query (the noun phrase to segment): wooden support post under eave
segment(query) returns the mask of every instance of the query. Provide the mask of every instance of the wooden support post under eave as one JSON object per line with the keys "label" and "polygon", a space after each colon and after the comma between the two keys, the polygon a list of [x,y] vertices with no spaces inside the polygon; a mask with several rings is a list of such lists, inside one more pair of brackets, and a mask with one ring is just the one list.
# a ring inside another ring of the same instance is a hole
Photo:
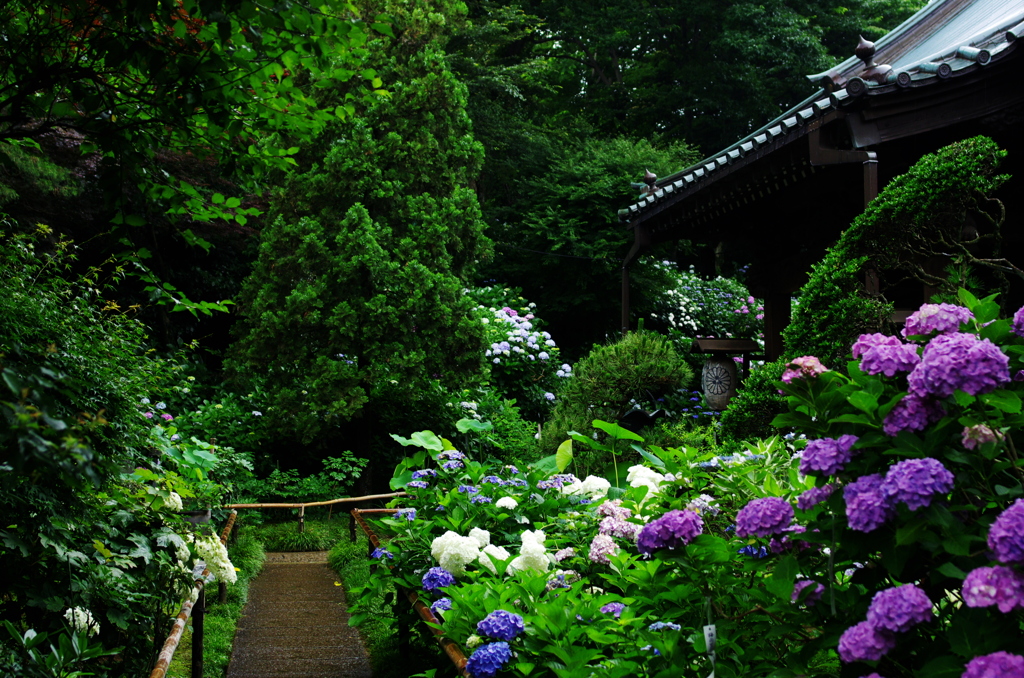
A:
{"label": "wooden support post under eave", "polygon": [[624,259],[622,264],[621,299],[621,332],[623,337],[629,332],[631,321],[629,267],[650,244],[650,237],[646,228],[640,223],[633,223],[634,243],[629,252]]}
{"label": "wooden support post under eave", "polygon": [[630,293],[629,270],[628,265],[623,265],[621,270],[622,274],[621,287],[621,333],[623,337],[628,333],[630,325],[630,312],[629,291]]}
{"label": "wooden support post under eave", "polygon": [[771,291],[764,297],[764,322],[765,360],[771,362],[781,357],[784,348],[782,337],[782,332],[789,323],[791,318],[791,304],[790,293],[786,292]]}

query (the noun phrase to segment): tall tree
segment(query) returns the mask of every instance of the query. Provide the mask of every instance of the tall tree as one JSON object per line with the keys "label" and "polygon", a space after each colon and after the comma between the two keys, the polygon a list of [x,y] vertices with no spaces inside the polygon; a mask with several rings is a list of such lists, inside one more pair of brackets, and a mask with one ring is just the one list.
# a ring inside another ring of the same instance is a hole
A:
{"label": "tall tree", "polygon": [[[416,388],[433,379],[454,387],[479,369],[483,343],[481,326],[470,319],[471,304],[463,294],[465,277],[486,251],[477,199],[469,184],[482,163],[482,151],[471,135],[465,89],[449,71],[443,45],[461,18],[459,3],[420,0],[370,7],[393,17],[395,38],[379,37],[368,42],[367,62],[388,81],[390,93],[347,122],[337,124],[313,143],[304,155],[312,164],[282,189],[277,204],[278,218],[263,232],[259,261],[244,286],[239,338],[233,349],[235,374],[256,370],[267,376],[283,426],[295,427],[307,441],[330,432],[370,404],[375,391],[386,390],[412,398]],[[321,105],[344,101],[345,91],[328,92]]]}

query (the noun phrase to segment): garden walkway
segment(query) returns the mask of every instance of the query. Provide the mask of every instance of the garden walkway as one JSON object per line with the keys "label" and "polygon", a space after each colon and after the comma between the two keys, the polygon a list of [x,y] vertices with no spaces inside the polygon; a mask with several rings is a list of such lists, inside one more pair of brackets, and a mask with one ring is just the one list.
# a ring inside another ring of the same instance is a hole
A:
{"label": "garden walkway", "polygon": [[312,553],[269,553],[263,570],[251,585],[248,601],[239,622],[226,678],[372,678],[372,673],[364,646],[357,630],[349,626],[343,587],[334,585],[338,578],[328,566],[325,552]]}

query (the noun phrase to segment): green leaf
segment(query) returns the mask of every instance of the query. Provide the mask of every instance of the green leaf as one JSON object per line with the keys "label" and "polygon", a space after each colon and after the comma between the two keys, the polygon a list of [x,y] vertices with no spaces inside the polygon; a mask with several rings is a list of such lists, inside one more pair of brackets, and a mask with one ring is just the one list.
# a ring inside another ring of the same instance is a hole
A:
{"label": "green leaf", "polygon": [[850,404],[868,414],[874,413],[878,406],[877,397],[864,391],[856,391],[846,398]]}
{"label": "green leaf", "polygon": [[572,441],[573,440],[569,439],[560,444],[555,455],[556,465],[559,472],[564,472],[565,470],[573,460]]}
{"label": "green leaf", "polygon": [[550,476],[560,472],[557,464],[556,455],[550,455],[550,456],[542,458],[528,466]]}
{"label": "green leaf", "polygon": [[494,426],[489,422],[480,421],[470,418],[463,418],[456,422],[456,428],[461,433],[466,433],[470,431],[477,433],[479,433],[491,430]]}
{"label": "green leaf", "polygon": [[798,564],[795,558],[791,554],[778,562],[770,578],[765,581],[766,588],[772,593],[781,599],[789,601],[792,595],[796,576],[799,570]]}
{"label": "green leaf", "polygon": [[643,442],[644,438],[633,432],[617,424],[596,419],[591,423],[594,427],[607,433],[615,439],[623,439]]}
{"label": "green leaf", "polygon": [[416,446],[439,452],[444,449],[444,445],[441,439],[429,430],[414,432],[410,438],[404,438],[395,434],[391,434],[392,438],[404,446]]}
{"label": "green leaf", "polygon": [[979,396],[982,402],[995,408],[1010,414],[1017,414],[1021,412],[1022,408],[1022,402],[1020,396],[1015,392],[1003,389]]}

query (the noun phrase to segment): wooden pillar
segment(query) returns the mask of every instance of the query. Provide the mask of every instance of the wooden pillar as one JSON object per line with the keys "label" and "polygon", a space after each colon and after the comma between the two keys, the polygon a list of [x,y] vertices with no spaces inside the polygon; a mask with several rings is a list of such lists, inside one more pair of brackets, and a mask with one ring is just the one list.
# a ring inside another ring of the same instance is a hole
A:
{"label": "wooden pillar", "polygon": [[621,333],[624,338],[628,334],[630,327],[630,309],[629,288],[630,284],[629,277],[629,269],[627,265],[624,265],[621,270],[622,274],[621,289]]}
{"label": "wooden pillar", "polygon": [[764,306],[765,360],[772,361],[778,359],[783,353],[782,331],[789,324],[791,316],[791,301],[789,292],[772,291],[765,295]]}

